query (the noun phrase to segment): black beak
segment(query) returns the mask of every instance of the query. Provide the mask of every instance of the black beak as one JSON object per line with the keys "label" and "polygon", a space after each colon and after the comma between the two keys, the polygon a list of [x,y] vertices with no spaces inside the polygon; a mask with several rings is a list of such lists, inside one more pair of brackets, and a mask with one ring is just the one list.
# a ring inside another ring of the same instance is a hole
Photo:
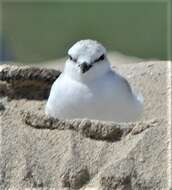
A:
{"label": "black beak", "polygon": [[79,65],[82,73],[84,73],[88,71],[92,66],[93,65],[87,65],[89,64],[85,62]]}

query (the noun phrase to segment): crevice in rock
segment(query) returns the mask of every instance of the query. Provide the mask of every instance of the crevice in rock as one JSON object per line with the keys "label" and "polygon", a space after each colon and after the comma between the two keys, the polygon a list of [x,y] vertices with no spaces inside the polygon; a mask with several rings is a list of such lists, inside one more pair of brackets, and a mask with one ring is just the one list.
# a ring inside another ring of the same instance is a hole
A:
{"label": "crevice in rock", "polygon": [[61,73],[62,72],[51,69],[47,69],[32,67],[23,66],[23,67],[4,65],[0,67],[0,97],[5,96],[7,96],[12,99],[19,99],[23,98],[30,99],[34,99],[39,100],[48,98],[49,92],[52,84],[55,80]]}
{"label": "crevice in rock", "polygon": [[88,137],[97,140],[104,140],[112,142],[120,140],[129,134],[134,135],[139,134],[149,128],[156,126],[158,122],[158,120],[153,120],[143,123],[145,122],[125,123],[119,123],[107,122],[92,120],[83,119],[81,120],[77,119],[73,120],[61,120],[47,117],[45,114],[39,113],[34,113],[30,111],[23,111],[21,112],[22,120],[23,122],[28,125],[35,128],[40,129],[45,129],[56,130],[54,129],[63,130],[73,130],[80,133],[81,134],[86,137]]}

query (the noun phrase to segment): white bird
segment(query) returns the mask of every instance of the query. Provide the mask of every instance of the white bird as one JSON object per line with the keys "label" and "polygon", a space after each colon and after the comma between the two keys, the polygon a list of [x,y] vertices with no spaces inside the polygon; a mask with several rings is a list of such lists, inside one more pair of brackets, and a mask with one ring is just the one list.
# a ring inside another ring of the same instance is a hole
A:
{"label": "white bird", "polygon": [[122,122],[134,121],[139,119],[142,113],[143,109],[143,102],[140,97],[135,94],[132,90],[127,80],[120,75],[116,72],[112,70],[109,62],[106,55],[106,50],[101,44],[96,41],[90,40],[80,40],[69,49],[68,54],[69,57],[66,62],[65,66],[64,71],[56,80],[53,84],[50,93],[46,106],[45,111],[48,116],[60,119],[89,118],[89,119],[109,121]]}

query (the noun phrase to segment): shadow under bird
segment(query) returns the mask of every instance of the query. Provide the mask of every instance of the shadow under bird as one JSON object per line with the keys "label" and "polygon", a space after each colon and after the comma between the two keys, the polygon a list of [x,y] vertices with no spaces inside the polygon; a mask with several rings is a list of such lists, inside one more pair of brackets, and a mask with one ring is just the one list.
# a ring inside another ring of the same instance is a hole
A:
{"label": "shadow under bird", "polygon": [[90,40],[81,40],[76,43],[68,50],[68,54],[69,58],[67,59],[63,73],[56,80],[53,84],[50,93],[46,106],[45,110],[46,114],[52,117],[60,119],[89,118],[87,119],[110,121],[119,122],[123,122],[134,121],[139,119],[143,111],[143,102],[142,98],[134,93],[127,80],[115,71],[113,71],[106,55],[106,50],[101,44],[96,41]]}

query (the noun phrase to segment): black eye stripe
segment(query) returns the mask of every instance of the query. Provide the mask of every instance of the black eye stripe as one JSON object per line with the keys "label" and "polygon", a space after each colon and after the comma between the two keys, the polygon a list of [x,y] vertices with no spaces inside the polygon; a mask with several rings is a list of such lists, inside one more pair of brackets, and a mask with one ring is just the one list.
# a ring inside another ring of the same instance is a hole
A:
{"label": "black eye stripe", "polygon": [[93,62],[96,62],[101,61],[105,59],[105,55],[104,54],[102,55],[97,59]]}
{"label": "black eye stripe", "polygon": [[[99,58],[94,61],[94,62],[98,62],[104,60],[105,59],[105,55],[103,53]],[[75,61],[73,62],[77,62],[77,59],[74,58],[70,55],[68,55],[70,60]]]}
{"label": "black eye stripe", "polygon": [[77,59],[75,59],[70,55],[68,55],[70,60],[75,61],[73,62],[77,62]]}

